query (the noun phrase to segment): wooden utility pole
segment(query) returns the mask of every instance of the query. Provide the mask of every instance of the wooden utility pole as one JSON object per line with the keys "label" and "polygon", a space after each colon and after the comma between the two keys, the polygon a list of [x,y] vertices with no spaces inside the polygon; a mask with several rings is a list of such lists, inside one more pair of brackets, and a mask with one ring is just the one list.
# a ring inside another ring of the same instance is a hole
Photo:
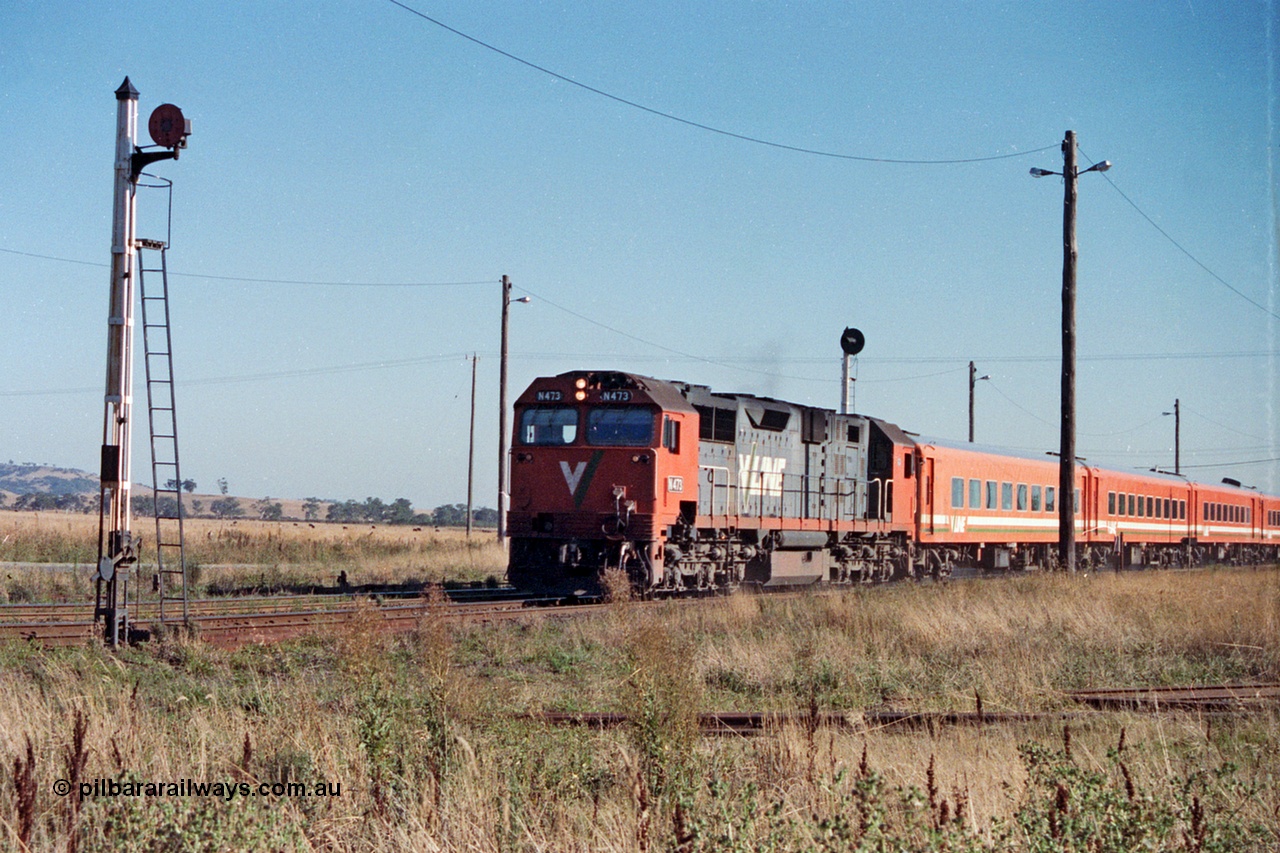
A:
{"label": "wooden utility pole", "polygon": [[990,379],[989,375],[977,376],[975,362],[969,361],[969,428],[968,439],[971,444],[975,439],[975,390],[976,382]]}
{"label": "wooden utility pole", "polygon": [[970,360],[969,365],[969,383],[968,412],[968,439],[969,443],[974,443],[975,394],[976,370],[974,362]]}
{"label": "wooden utility pole", "polygon": [[1175,474],[1180,475],[1180,399],[1175,399],[1174,413],[1175,419]]}
{"label": "wooden utility pole", "polygon": [[[1067,130],[1062,144],[1064,167],[1061,173],[1034,167],[1029,172],[1035,178],[1059,174],[1064,178],[1062,312],[1061,430],[1060,453],[1060,473],[1057,499],[1059,504],[1059,548],[1062,566],[1069,572],[1075,572],[1075,491],[1074,487],[1075,453],[1075,381],[1076,325],[1075,317],[1077,248],[1076,237],[1076,207],[1078,178],[1076,137],[1073,131]],[[1103,160],[1083,171],[1105,172],[1111,168],[1110,161]]]}
{"label": "wooden utility pole", "polygon": [[1076,239],[1077,157],[1076,139],[1073,131],[1068,130],[1062,144],[1064,159],[1064,193],[1062,303],[1061,433],[1060,442],[1059,511],[1059,548],[1062,565],[1070,573],[1076,572],[1074,514],[1075,431],[1076,283],[1077,243]]}
{"label": "wooden utility pole", "polygon": [[475,427],[477,387],[477,368],[478,356],[473,354],[472,358],[471,393],[468,468],[467,505],[466,534],[469,540],[472,534],[473,518],[474,453],[475,447]]}
{"label": "wooden utility pole", "polygon": [[511,286],[510,278],[504,274],[501,280],[502,297],[500,350],[499,437],[499,469],[497,538],[500,544],[506,546],[507,476],[508,437],[507,432],[507,390],[508,332]]}

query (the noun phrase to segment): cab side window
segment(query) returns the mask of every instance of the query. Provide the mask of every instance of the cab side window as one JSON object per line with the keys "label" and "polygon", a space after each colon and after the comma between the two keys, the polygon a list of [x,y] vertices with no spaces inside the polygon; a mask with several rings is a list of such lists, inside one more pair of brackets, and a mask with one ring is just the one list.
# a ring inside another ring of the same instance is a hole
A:
{"label": "cab side window", "polygon": [[671,418],[668,416],[664,416],[663,427],[663,446],[675,454],[680,453],[680,422]]}

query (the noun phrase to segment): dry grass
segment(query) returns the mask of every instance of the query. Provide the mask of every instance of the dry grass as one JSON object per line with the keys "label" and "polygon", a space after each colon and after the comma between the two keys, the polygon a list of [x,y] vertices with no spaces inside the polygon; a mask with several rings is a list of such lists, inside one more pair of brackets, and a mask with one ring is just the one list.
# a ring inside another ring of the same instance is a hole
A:
{"label": "dry grass", "polygon": [[[592,618],[452,627],[428,618],[410,635],[389,638],[361,619],[342,637],[223,652],[183,640],[111,655],[97,648],[42,651],[17,644],[0,647],[0,847],[17,847],[25,827],[32,849],[92,849],[485,850],[1130,850],[1270,850],[1280,839],[1280,717],[1274,710],[1236,717],[1087,715],[1070,722],[1069,744],[1061,722],[950,729],[833,731],[798,724],[755,739],[696,737],[693,715],[703,710],[862,710],[878,706],[970,709],[977,692],[991,711],[1067,708],[1063,693],[1072,687],[1228,680],[1280,681],[1280,572],[1217,571],[914,586],[787,599],[743,597],[687,604],[617,603]],[[87,798],[78,810],[51,792],[55,779],[71,777],[81,755],[81,779],[115,778],[341,782],[341,798]],[[546,708],[628,712],[632,725],[602,732],[550,728],[517,715]],[[1072,846],[1092,822],[1115,831]],[[88,721],[77,749],[76,719]]]}
{"label": "dry grass", "polygon": [[[193,595],[222,594],[335,584],[341,572],[351,584],[427,583],[448,580],[473,581],[504,577],[505,556],[491,531],[477,531],[469,541],[461,529],[385,525],[190,519],[185,522],[186,556]],[[97,557],[97,516],[53,512],[0,512],[0,563],[51,563],[68,565],[69,569],[56,570],[24,565],[6,567],[0,582],[0,601],[82,600],[93,595],[90,580]],[[155,522],[137,518],[133,530],[143,537],[143,554],[137,570],[146,590],[154,567]]]}

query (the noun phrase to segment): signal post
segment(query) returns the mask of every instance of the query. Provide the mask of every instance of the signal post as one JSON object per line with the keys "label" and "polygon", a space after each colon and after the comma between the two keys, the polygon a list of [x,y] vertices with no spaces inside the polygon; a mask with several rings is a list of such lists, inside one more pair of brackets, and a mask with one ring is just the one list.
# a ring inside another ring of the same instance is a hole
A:
{"label": "signal post", "polygon": [[127,633],[127,618],[122,609],[128,581],[120,582],[137,560],[140,541],[131,530],[131,449],[134,313],[136,273],[136,199],[138,175],[147,164],[165,159],[177,159],[179,149],[185,147],[190,125],[178,108],[168,103],[156,109],[148,123],[156,147],[169,150],[144,151],[136,145],[138,92],[127,77],[115,93],[117,101],[117,126],[115,151],[107,362],[100,470],[100,515],[96,591],[95,620],[104,619],[104,640],[112,647],[118,646],[122,632]]}

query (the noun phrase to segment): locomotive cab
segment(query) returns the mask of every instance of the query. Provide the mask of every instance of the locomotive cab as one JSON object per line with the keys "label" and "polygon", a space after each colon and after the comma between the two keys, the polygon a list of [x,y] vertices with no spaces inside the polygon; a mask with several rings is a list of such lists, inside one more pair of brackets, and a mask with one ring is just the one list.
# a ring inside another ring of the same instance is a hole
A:
{"label": "locomotive cab", "polygon": [[696,500],[697,412],[667,383],[618,372],[579,372],[538,380],[516,401],[511,467],[511,500],[508,527],[511,538],[509,580],[522,588],[571,593],[595,591],[600,571],[611,568],[625,570],[639,588],[648,588],[661,580],[663,553],[659,535],[678,518],[685,499]]}

